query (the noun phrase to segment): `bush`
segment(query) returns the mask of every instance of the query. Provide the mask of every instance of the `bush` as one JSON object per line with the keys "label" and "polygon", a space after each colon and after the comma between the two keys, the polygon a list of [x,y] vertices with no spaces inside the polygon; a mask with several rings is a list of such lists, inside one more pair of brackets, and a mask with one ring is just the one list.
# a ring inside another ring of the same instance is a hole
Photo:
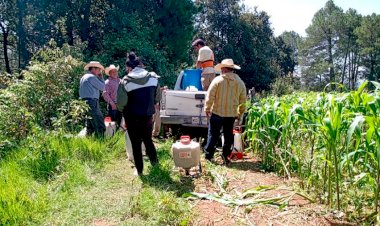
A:
{"label": "bush", "polygon": [[[0,135],[0,140],[6,140],[11,143],[17,143],[21,140],[27,137],[28,133],[33,130],[35,126],[50,130],[55,129],[53,123],[56,122],[55,126],[59,126],[64,130],[77,129],[79,124],[83,123],[87,109],[78,99],[78,95],[79,81],[83,73],[83,62],[68,55],[75,51],[66,46],[61,49],[52,46],[38,52],[28,68],[28,69],[22,72],[23,79],[14,79],[6,84],[10,85],[5,89],[0,89],[0,129],[2,132]],[[10,146],[5,143],[0,143],[0,156],[4,154]]]}
{"label": "bush", "polygon": [[274,82],[274,83],[271,84],[271,89],[272,95],[279,96],[290,94],[299,89],[300,87],[300,85],[299,78],[293,77],[277,77]]}

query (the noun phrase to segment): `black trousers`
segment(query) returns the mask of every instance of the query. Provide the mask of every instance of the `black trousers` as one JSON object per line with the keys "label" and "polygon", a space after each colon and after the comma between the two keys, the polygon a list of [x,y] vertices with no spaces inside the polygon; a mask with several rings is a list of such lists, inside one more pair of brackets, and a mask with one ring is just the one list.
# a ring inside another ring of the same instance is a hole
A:
{"label": "black trousers", "polygon": [[87,130],[87,134],[90,135],[95,134],[96,137],[104,137],[105,127],[103,115],[100,109],[99,103],[99,99],[88,98],[83,99],[86,101],[90,108],[89,111],[90,118],[88,119],[87,120],[86,124]]}
{"label": "black trousers", "polygon": [[216,145],[220,137],[221,133],[221,129],[222,129],[224,137],[223,153],[223,157],[226,159],[231,153],[233,142],[233,127],[235,119],[234,117],[222,117],[218,115],[214,114],[212,114],[210,120],[208,131],[208,136],[207,143],[205,148],[206,152],[206,159],[210,160],[213,158],[216,147]]}
{"label": "black trousers", "polygon": [[122,117],[122,112],[121,112],[117,110],[112,110],[111,104],[110,106],[108,103],[107,107],[108,111],[108,116],[111,117],[112,121],[116,121],[115,122],[118,128],[119,126],[120,128],[120,125]]}
{"label": "black trousers", "polygon": [[146,153],[152,165],[154,165],[158,163],[157,153],[152,139],[153,120],[151,116],[149,117],[135,117],[127,116],[129,117],[124,116],[126,120],[127,130],[131,141],[134,158],[134,162],[138,173],[143,173],[143,159],[141,147],[143,141],[146,148]]}

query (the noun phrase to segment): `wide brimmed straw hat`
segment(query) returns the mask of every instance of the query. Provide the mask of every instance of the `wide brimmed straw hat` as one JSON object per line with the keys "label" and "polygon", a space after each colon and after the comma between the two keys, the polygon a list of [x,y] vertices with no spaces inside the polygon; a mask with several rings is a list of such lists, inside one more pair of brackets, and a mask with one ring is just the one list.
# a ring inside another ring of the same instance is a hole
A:
{"label": "wide brimmed straw hat", "polygon": [[90,61],[84,68],[84,70],[89,70],[90,67],[94,67],[99,68],[102,70],[104,70],[104,67],[99,63],[101,62],[95,61]]}
{"label": "wide brimmed straw hat", "polygon": [[221,63],[216,65],[214,70],[221,71],[221,68],[230,68],[239,70],[242,68],[239,66],[234,64],[234,63],[232,59],[223,59]]}
{"label": "wide brimmed straw hat", "polygon": [[119,66],[116,67],[115,65],[111,64],[110,66],[105,68],[105,74],[108,75],[110,74],[108,73],[112,70],[116,70],[119,71]]}

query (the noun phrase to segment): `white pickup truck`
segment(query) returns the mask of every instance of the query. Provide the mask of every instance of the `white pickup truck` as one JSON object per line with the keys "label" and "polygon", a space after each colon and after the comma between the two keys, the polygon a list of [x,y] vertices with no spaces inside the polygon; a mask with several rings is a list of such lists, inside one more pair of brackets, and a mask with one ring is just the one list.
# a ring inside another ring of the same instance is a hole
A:
{"label": "white pickup truck", "polygon": [[206,91],[193,91],[171,90],[164,90],[162,94],[161,108],[160,112],[161,122],[164,125],[172,125],[192,127],[201,127],[208,128],[208,119],[206,115],[204,110],[205,100],[207,93]]}
{"label": "white pickup truck", "polygon": [[161,107],[160,112],[161,122],[163,126],[165,132],[167,132],[170,127],[173,134],[183,133],[192,137],[207,137],[208,118],[206,115],[204,110],[207,91],[186,91],[181,89],[181,83],[183,78],[181,73],[178,77],[174,90],[164,90],[162,94]]}

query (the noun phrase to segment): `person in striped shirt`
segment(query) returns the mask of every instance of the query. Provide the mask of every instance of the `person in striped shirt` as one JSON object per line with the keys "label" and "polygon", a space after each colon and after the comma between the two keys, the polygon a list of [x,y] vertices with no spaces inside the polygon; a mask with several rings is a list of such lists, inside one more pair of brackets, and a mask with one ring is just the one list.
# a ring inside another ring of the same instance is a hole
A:
{"label": "person in striped shirt", "polygon": [[238,70],[241,68],[237,65],[235,65],[232,59],[225,59],[219,64],[215,66],[215,70],[221,71],[221,75],[216,77],[211,83],[206,98],[205,107],[205,111],[210,120],[208,131],[208,136],[207,143],[205,147],[206,157],[210,162],[213,158],[215,150],[215,146],[221,134],[221,129],[223,129],[224,140],[223,151],[223,159],[225,164],[230,163],[228,157],[231,153],[231,147],[233,143],[233,127],[235,120],[241,117],[245,111],[246,93],[246,88],[244,83],[237,74],[234,73],[234,70]]}
{"label": "person in striped shirt", "polygon": [[111,64],[110,66],[105,69],[105,73],[110,77],[105,81],[105,89],[102,94],[104,99],[107,102],[108,116],[110,116],[113,122],[114,120],[119,128],[121,121],[122,117],[122,113],[121,112],[117,110],[116,102],[118,101],[116,99],[117,95],[117,91],[120,81],[120,77],[119,79],[118,74],[119,66],[116,67],[115,65]]}

